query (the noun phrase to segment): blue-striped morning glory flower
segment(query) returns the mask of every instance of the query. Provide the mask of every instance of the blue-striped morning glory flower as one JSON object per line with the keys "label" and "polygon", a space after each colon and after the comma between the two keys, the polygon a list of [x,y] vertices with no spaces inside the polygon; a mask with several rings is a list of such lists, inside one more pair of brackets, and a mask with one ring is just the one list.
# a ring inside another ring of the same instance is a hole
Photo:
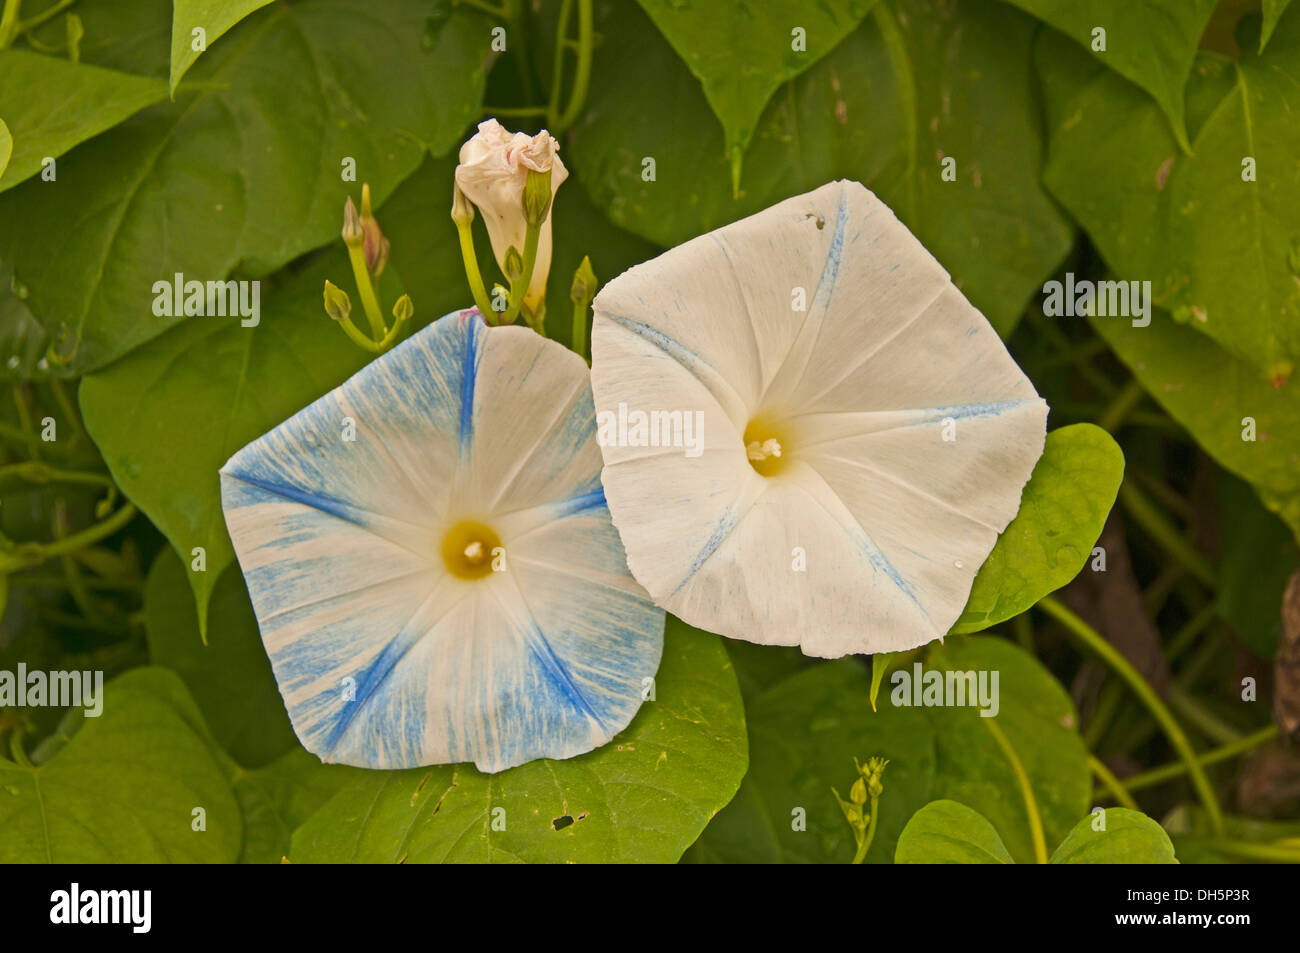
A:
{"label": "blue-striped morning glory flower", "polygon": [[965,299],[941,266],[875,196],[856,182],[835,182],[683,244],[611,281],[595,300],[592,373],[606,496],[633,574],[659,604],[693,625],[754,643],[800,645],[806,654],[828,657],[911,648],[943,636],[962,612],[975,574],[1019,506],[1021,493],[1044,446],[1047,408],[985,318]]}
{"label": "blue-striped morning glory flower", "polygon": [[233,456],[221,470],[223,508],[272,667],[298,739],[321,759],[376,769],[469,761],[490,773],[535,759],[575,757],[604,743],[631,721],[661,657],[664,617],[630,575],[603,496],[588,371],[581,357],[523,327],[488,328],[474,310],[446,315]]}

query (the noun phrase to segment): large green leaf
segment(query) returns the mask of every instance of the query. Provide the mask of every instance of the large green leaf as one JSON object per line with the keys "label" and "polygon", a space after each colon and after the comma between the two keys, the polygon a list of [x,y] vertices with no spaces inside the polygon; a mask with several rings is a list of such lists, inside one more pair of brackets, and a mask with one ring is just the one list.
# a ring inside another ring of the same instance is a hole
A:
{"label": "large green leaf", "polygon": [[1104,829],[1096,829],[1103,817],[1091,815],[1081,819],[1049,859],[1052,864],[1172,864],[1177,862],[1169,836],[1159,824],[1142,813],[1122,808],[1109,808],[1104,811]]}
{"label": "large green leaf", "polygon": [[280,863],[288,856],[293,832],[317,811],[350,780],[359,773],[359,769],[333,764],[322,764],[318,758],[300,747],[295,747],[270,764],[253,771],[237,769],[234,776],[234,789],[243,816],[244,830],[243,844],[239,859],[240,863]]}
{"label": "large green leaf", "polygon": [[743,156],[763,110],[778,87],[807,69],[832,50],[860,21],[876,0],[826,0],[814,6],[800,0],[765,0],[759,5],[750,0],[718,0],[698,6],[676,0],[637,0],[701,83],[705,97],[722,125],[735,188],[739,188]]}
{"label": "large green leaf", "polygon": [[[1088,51],[1103,64],[1150,94],[1165,114],[1176,137],[1185,143],[1184,90],[1201,39],[1218,0],[1093,0],[1083,5],[1074,0],[1006,0],[1053,26]],[[1100,38],[1093,35],[1097,28],[1104,30],[1104,49],[1097,49]]]}
{"label": "large green leaf", "polygon": [[1292,0],[1262,0],[1262,7],[1263,19],[1259,45],[1259,49],[1262,53],[1271,38],[1283,14]]}
{"label": "large green leaf", "polygon": [[49,377],[48,347],[50,338],[43,327],[31,313],[26,304],[27,290],[23,286],[15,284],[12,267],[0,261],[0,356],[4,357],[0,369],[0,377],[27,380]]}
{"label": "large green leaf", "polygon": [[[1291,118],[1300,111],[1300,10],[1285,15],[1264,55],[1247,52],[1237,63],[1208,53],[1199,59],[1188,88],[1189,128],[1193,133],[1194,155],[1183,155],[1154,103],[1112,73],[1094,68],[1057,35],[1045,34],[1038,53],[1052,119],[1051,148],[1044,181],[1087,231],[1111,269],[1123,280],[1150,280],[1154,302],[1256,366],[1258,376],[1282,387],[1300,359],[1300,178],[1295,173],[1295,157],[1300,151],[1300,125]],[[1247,159],[1254,162],[1257,181],[1243,181]]]}
{"label": "large green leaf", "polygon": [[[746,703],[752,767],[736,800],[711,824],[690,856],[691,860],[734,862],[848,862],[854,854],[854,840],[830,788],[844,791],[854,778],[853,758],[888,757],[875,837],[866,861],[891,863],[898,837],[908,819],[927,802],[941,797],[959,800],[989,817],[1018,861],[1033,859],[1032,846],[1023,799],[1012,766],[976,710],[969,707],[906,707],[894,702],[903,685],[886,682],[873,713],[869,701],[870,673],[857,659],[816,664],[777,683]],[[999,712],[995,719],[1029,777],[1049,843],[1057,842],[1087,808],[1090,788],[1086,751],[1075,729],[1076,717],[1068,696],[1040,664],[1013,644],[994,637],[950,636],[943,645],[934,645],[922,662],[925,670],[999,671]],[[900,667],[912,676],[911,664]]]}
{"label": "large green leaf", "polygon": [[1018,515],[1005,529],[974,580],[967,606],[951,631],[957,633],[985,630],[1028,609],[1044,596],[1070,582],[1085,565],[1114,502],[1123,477],[1124,459],[1121,449],[1103,429],[1090,424],[1075,424],[1048,433],[1045,449],[1025,489]]}
{"label": "large green leaf", "polygon": [[469,765],[440,766],[404,771],[362,773],[294,834],[291,858],[294,862],[674,862],[735,793],[747,766],[743,708],[733,671],[718,637],[695,630],[670,617],[653,700],[646,702],[628,729],[594,752],[565,761],[538,760],[497,775],[483,775]]}
{"label": "large green leaf", "polygon": [[[14,151],[8,169],[4,169],[5,135],[0,132],[0,192],[10,188],[40,171],[45,157],[55,158],[166,97],[166,85],[157,80],[84,64],[74,64],[65,59],[10,48],[0,52],[0,115],[8,125]],[[58,187],[53,182],[36,184],[49,192]]]}
{"label": "large green leaf", "polygon": [[220,572],[209,606],[208,643],[203,642],[185,566],[172,550],[164,550],[156,559],[146,583],[144,599],[146,629],[152,663],[174,670],[186,682],[216,739],[237,762],[247,768],[258,768],[296,746],[296,740],[264,648],[242,576],[238,571]]}
{"label": "large green leaf", "polygon": [[950,800],[937,800],[929,803],[914,814],[900,834],[895,853],[895,864],[1014,864],[997,832],[984,816],[961,803]]}
{"label": "large green leaf", "polygon": [[1300,566],[1300,548],[1288,527],[1263,507],[1254,492],[1245,483],[1226,475],[1220,492],[1222,541],[1215,598],[1220,616],[1229,622],[1239,637],[1264,659],[1272,660],[1276,653],[1282,628],[1283,595],[1290,577]]}
{"label": "large green leaf", "polygon": [[[0,861],[7,863],[87,863],[232,862],[238,854],[241,838],[240,812],[220,761],[193,702],[178,676],[161,669],[136,669],[105,685],[102,716],[84,719],[79,730],[53,758],[33,769],[0,758]],[[205,811],[205,830],[194,830],[196,807]]]}
{"label": "large green leaf", "polygon": [[[185,73],[206,48],[251,13],[269,4],[273,0],[174,0],[170,70],[170,88],[173,93]],[[193,32],[197,29],[204,31],[198,38]]]}
{"label": "large green leaf", "polygon": [[[1014,863],[997,832],[984,816],[960,803],[950,800],[938,800],[926,805],[912,817],[899,839],[896,855],[896,863],[977,864]],[[1090,814],[1077,823],[1049,859],[1051,864],[1177,864],[1169,837],[1160,825],[1142,813],[1122,808],[1109,808],[1101,815]]]}
{"label": "large green leaf", "polygon": [[[1300,540],[1300,440],[1300,391],[1295,387],[1273,388],[1260,378],[1255,367],[1228,354],[1203,335],[1178,324],[1165,312],[1156,310],[1148,327],[1135,329],[1126,321],[1098,318],[1092,324],[1158,402],[1195,437],[1197,443],[1226,468],[1253,484],[1266,506],[1281,517]],[[1253,424],[1255,440],[1244,439]]]}
{"label": "large green leaf", "polygon": [[193,549],[205,550],[205,571],[188,571],[203,625],[209,599],[218,578],[233,556],[220,505],[218,470],[235,450],[274,427],[360,369],[370,356],[350,343],[323,312],[320,293],[327,276],[341,282],[351,272],[342,252],[329,254],[283,284],[263,291],[261,323],[255,328],[211,317],[189,321],[142,347],[107,370],[85,377],[79,391],[85,423],[120,487],[166,535],[188,567],[193,567]]}
{"label": "large green leaf", "polygon": [[[182,92],[177,101],[151,108],[69,153],[60,162],[57,189],[35,180],[0,196],[0,220],[27,223],[0,233],[0,252],[30,291],[29,307],[54,335],[69,376],[101,367],[184,319],[155,317],[153,284],[181,272],[189,280],[218,280],[240,265],[245,276],[259,276],[338,236],[344,197],[359,187],[342,179],[345,160],[355,159],[357,180],[370,180],[378,202],[418,166],[425,150],[441,154],[455,144],[480,107],[489,32],[480,13],[455,13],[443,26],[429,50],[422,43],[428,10],[423,0],[323,0],[270,7],[242,21],[191,69],[193,92]],[[233,319],[206,317],[201,322],[227,325]]]}
{"label": "large green leaf", "polygon": [[[1005,335],[1045,276],[1069,251],[1071,230],[1038,182],[1043,149],[1030,58],[1031,18],[999,4],[950,4],[929,0],[881,0],[872,17],[816,65],[784,86],[767,106],[747,155],[741,197],[733,198],[722,138],[697,83],[633,4],[611,4],[600,28],[606,39],[597,54],[588,112],[575,130],[566,160],[576,167],[595,200],[617,224],[664,246],[672,245],[837,178],[857,179],[877,193],[931,250],[970,299]],[[956,181],[943,181],[941,159],[954,158]],[[655,181],[643,180],[643,159],[655,159]]]}

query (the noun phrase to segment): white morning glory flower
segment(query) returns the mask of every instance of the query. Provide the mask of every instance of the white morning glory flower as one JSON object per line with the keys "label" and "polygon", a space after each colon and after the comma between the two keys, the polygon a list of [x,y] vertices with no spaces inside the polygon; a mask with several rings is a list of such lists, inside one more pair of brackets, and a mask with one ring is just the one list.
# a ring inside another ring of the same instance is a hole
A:
{"label": "white morning glory flower", "polygon": [[523,327],[487,328],[476,310],[445,316],[232,457],[220,473],[227,522],[278,684],[297,736],[320,759],[378,769],[469,761],[491,773],[538,758],[569,758],[600,746],[629,723],[661,658],[664,617],[630,575],[602,493],[588,373],[581,357]]}
{"label": "white morning glory flower", "polygon": [[681,245],[611,281],[595,300],[592,377],[609,508],[625,545],[632,573],[658,603],[694,626],[762,644],[799,644],[807,654],[827,657],[910,648],[944,636],[964,607],[975,574],[1019,506],[1021,491],[1044,447],[1047,408],[985,318],[967,301],[938,263],[884,204],[857,182],[835,182]]}

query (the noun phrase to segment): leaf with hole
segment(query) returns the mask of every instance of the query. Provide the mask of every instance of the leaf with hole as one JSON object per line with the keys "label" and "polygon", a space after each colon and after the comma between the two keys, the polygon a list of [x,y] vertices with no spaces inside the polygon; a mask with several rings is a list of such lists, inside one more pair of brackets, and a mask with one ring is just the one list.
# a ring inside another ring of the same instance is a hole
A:
{"label": "leaf with hole", "polygon": [[735,792],[747,766],[743,707],[733,671],[718,637],[695,630],[670,617],[653,700],[647,700],[628,728],[600,749],[565,761],[533,761],[497,775],[481,774],[468,765],[437,766],[403,771],[362,771],[295,833],[290,858],[295,862],[427,863],[434,862],[675,862]]}

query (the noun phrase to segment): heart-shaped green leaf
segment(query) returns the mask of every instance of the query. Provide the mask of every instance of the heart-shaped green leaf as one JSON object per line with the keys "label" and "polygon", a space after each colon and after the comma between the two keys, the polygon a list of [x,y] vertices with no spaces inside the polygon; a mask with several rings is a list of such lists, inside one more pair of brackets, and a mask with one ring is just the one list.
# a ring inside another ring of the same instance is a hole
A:
{"label": "heart-shaped green leaf", "polygon": [[1019,513],[1005,529],[974,580],[967,606],[951,631],[955,633],[981,631],[1017,615],[1074,578],[1085,565],[1116,498],[1124,470],[1124,455],[1113,439],[1102,429],[1090,424],[1075,424],[1048,433],[1044,452],[1025,488]]}
{"label": "heart-shaped green leaf", "polygon": [[953,800],[937,800],[929,803],[914,814],[900,834],[895,853],[895,864],[1015,864],[993,825],[980,813]]}
{"label": "heart-shaped green leaf", "polygon": [[264,767],[252,771],[240,770],[235,772],[234,789],[243,816],[244,834],[239,863],[280,863],[288,856],[293,832],[315,813],[350,780],[356,776],[359,770],[345,765],[326,764],[299,746]]}
{"label": "heart-shaped green leaf", "polygon": [[874,713],[869,703],[870,673],[856,658],[817,664],[779,681],[746,703],[752,767],[736,800],[710,825],[689,858],[698,861],[753,862],[848,862],[854,855],[854,840],[830,788],[844,789],[854,779],[853,758],[887,757],[877,828],[867,862],[889,863],[906,820],[929,801],[943,797],[958,800],[986,815],[1003,836],[1012,857],[1025,862],[1034,857],[1025,806],[1013,767],[974,707],[916,706],[915,664],[927,672],[984,672],[990,688],[992,673],[998,673],[996,721],[1028,775],[1048,843],[1056,843],[1087,809],[1091,786],[1086,751],[1075,729],[1076,715],[1066,692],[1034,658],[1002,638],[952,636],[910,664],[901,664],[882,688]]}
{"label": "heart-shaped green leaf", "polygon": [[[323,312],[320,293],[327,276],[341,282],[350,271],[344,254],[336,251],[316,261],[304,271],[262,295],[262,317],[257,327],[243,327],[238,319],[205,318],[186,322],[103,371],[84,378],[79,395],[86,425],[120,487],[168,537],[187,568],[205,634],[208,601],[218,578],[233,558],[220,503],[218,469],[234,452],[360,370],[370,355],[351,344]],[[203,549],[203,562],[198,564],[195,549]]]}
{"label": "heart-shaped green leaf", "polygon": [[[1281,387],[1300,361],[1300,227],[1293,210],[1300,208],[1300,180],[1294,173],[1294,158],[1300,151],[1300,126],[1292,118],[1300,109],[1300,11],[1299,7],[1284,16],[1265,54],[1246,52],[1238,62],[1203,53],[1188,85],[1188,123],[1195,154],[1184,156],[1155,104],[1113,73],[1100,69],[1059,36],[1044,34],[1038,53],[1052,125],[1050,154],[1043,180],[1086,230],[1112,271],[1122,280],[1149,281],[1152,301],[1257,368],[1260,378]],[[1130,323],[1127,317],[1104,318],[1113,325]]]}
{"label": "heart-shaped green leaf", "polygon": [[859,180],[884,200],[951,273],[956,284],[1005,336],[1042,280],[1069,250],[1072,231],[1038,182],[1044,145],[1030,57],[1034,20],[1002,4],[953,4],[929,0],[879,0],[871,16],[828,55],[779,90],[765,109],[746,156],[740,198],[734,198],[722,136],[695,79],[633,4],[609,4],[598,28],[605,38],[595,57],[589,108],[574,132],[570,159],[596,201],[618,225],[668,247],[841,177]]}
{"label": "heart-shaped green leaf", "polygon": [[[0,192],[9,189],[40,171],[47,157],[53,159],[166,97],[166,85],[158,80],[17,49],[0,50],[0,115],[8,125],[13,154],[6,170],[4,161],[6,133],[0,132]],[[57,179],[43,184],[49,193]]]}
{"label": "heart-shaped green leaf", "polygon": [[1050,858],[1052,864],[1177,864],[1173,846],[1167,833],[1158,823],[1140,812],[1122,808],[1109,808],[1098,814],[1089,815],[1078,822]]}
{"label": "heart-shaped green leaf", "polygon": [[146,631],[152,663],[173,670],[186,682],[218,743],[242,766],[255,769],[298,746],[265,651],[241,573],[236,571],[220,572],[209,606],[209,641],[204,644],[185,566],[172,550],[164,550],[156,559],[147,579],[144,597]]}
{"label": "heart-shaped green leaf", "polygon": [[737,683],[720,639],[669,617],[661,666],[654,685],[654,699],[646,701],[629,728],[598,750],[566,761],[538,760],[496,775],[481,774],[468,764],[390,772],[364,771],[294,834],[291,858],[294,862],[675,862],[736,791],[747,766],[744,715]]}
{"label": "heart-shaped green leaf", "polygon": [[170,73],[170,89],[174,93],[183,75],[205,50],[211,44],[251,13],[269,4],[271,0],[186,0],[174,0]]}
{"label": "heart-shaped green leaf", "polygon": [[1128,0],[1093,0],[1085,5],[1073,0],[1006,0],[1061,31],[1077,44],[1091,53],[1098,61],[1150,94],[1168,118],[1171,131],[1185,144],[1184,90],[1202,36],[1218,0],[1145,0],[1139,4]]}
{"label": "heart-shaped green leaf", "polygon": [[240,814],[218,751],[211,742],[198,711],[179,677],[163,669],[144,668],[130,671],[104,687],[102,715],[83,719],[79,731],[49,760],[32,769],[0,757],[0,860],[6,863],[231,863],[237,856],[241,840]]}
{"label": "heart-shaped green leaf", "polygon": [[1202,334],[1176,323],[1165,311],[1155,311],[1150,326],[1134,328],[1128,323],[1098,317],[1092,324],[1158,402],[1193,435],[1202,448],[1227,469],[1252,483],[1267,507],[1282,518],[1300,541],[1300,455],[1294,435],[1300,432],[1300,390],[1295,385],[1275,389],[1259,377],[1256,367],[1233,357]]}
{"label": "heart-shaped green leaf", "polygon": [[722,0],[696,6],[679,0],[637,0],[702,85],[705,98],[722,125],[735,188],[739,188],[743,156],[763,110],[779,86],[808,69],[831,50],[856,27],[875,0],[827,0],[814,6],[797,0],[766,0],[758,10],[748,0]]}
{"label": "heart-shaped green leaf", "polygon": [[[101,367],[186,318],[156,315],[155,283],[182,274],[185,280],[217,281],[241,266],[245,277],[264,275],[311,249],[338,238],[344,198],[369,180],[378,203],[419,166],[425,151],[444,153],[456,143],[480,106],[490,34],[481,13],[457,12],[446,21],[428,50],[422,43],[429,10],[424,0],[325,0],[313,3],[277,4],[246,18],[196,63],[177,102],[154,106],[61,158],[57,185],[33,180],[0,196],[0,220],[25,223],[0,233],[0,254],[30,291],[29,308],[54,336],[62,374],[72,376]],[[199,323],[223,324],[230,320],[208,316]]]}

